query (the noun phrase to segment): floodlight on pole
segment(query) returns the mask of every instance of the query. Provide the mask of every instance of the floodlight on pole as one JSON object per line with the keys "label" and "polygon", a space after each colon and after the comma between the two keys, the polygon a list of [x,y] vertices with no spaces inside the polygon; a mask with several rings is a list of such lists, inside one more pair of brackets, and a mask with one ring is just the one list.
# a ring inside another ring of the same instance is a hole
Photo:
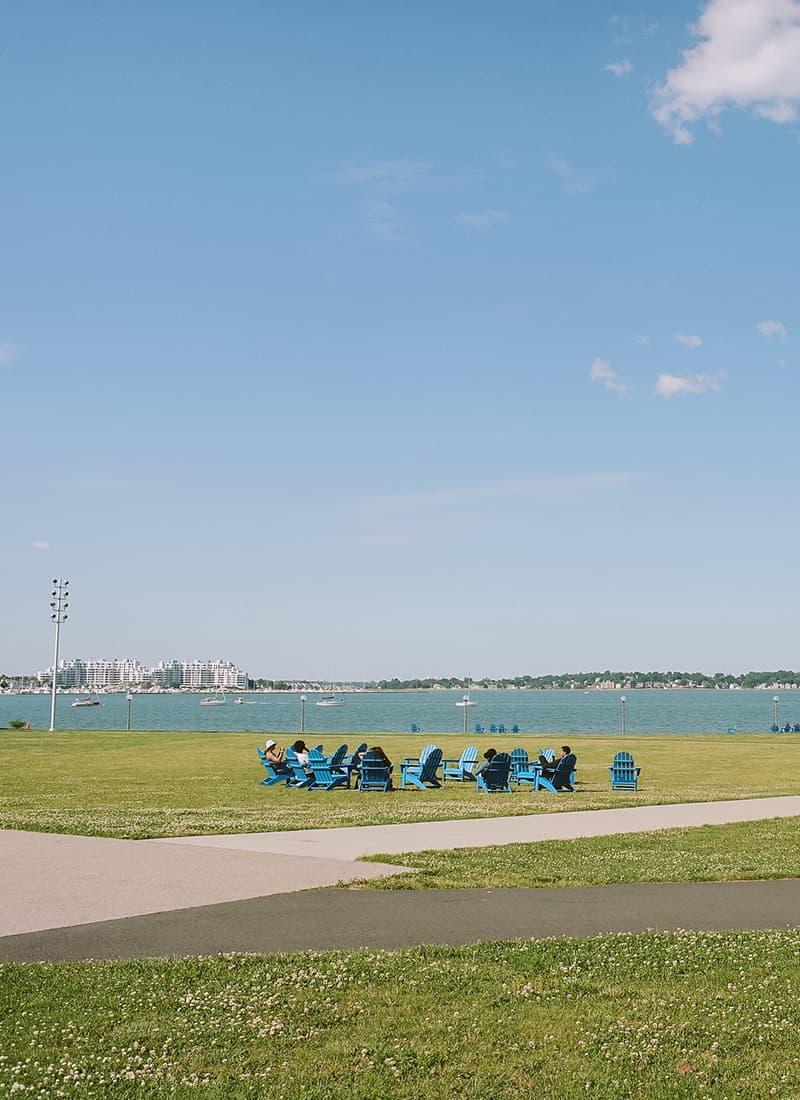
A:
{"label": "floodlight on pole", "polygon": [[54,652],[51,691],[51,701],[49,731],[53,732],[55,728],[56,708],[56,692],[57,684],[61,625],[68,619],[67,613],[69,592],[69,580],[54,578],[52,584],[50,609],[51,607],[51,620],[55,627]]}
{"label": "floodlight on pole", "polygon": [[779,696],[773,696],[773,701],[774,723],[775,727],[780,728],[779,717]]}
{"label": "floodlight on pole", "polygon": [[621,720],[621,734],[626,734],[626,707],[627,699],[625,695],[620,696]]}

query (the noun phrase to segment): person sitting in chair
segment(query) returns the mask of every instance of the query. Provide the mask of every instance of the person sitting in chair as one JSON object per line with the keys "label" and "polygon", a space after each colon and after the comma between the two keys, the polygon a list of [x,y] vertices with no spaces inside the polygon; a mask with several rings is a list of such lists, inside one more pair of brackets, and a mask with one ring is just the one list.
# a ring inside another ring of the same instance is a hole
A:
{"label": "person sitting in chair", "polygon": [[562,790],[572,791],[571,774],[576,765],[576,758],[569,745],[561,745],[561,757],[555,764],[547,763],[542,765],[542,775],[551,781],[556,790]]}
{"label": "person sitting in chair", "polygon": [[290,770],[284,759],[284,748],[278,746],[274,739],[267,739],[265,746],[265,755],[267,760],[272,766],[275,772],[283,774],[289,773]]}
{"label": "person sitting in chair", "polygon": [[483,753],[484,762],[477,767],[473,772],[466,771],[463,773],[471,779],[477,779],[478,775],[482,774],[489,768],[491,761],[497,754],[497,749],[490,747]]}

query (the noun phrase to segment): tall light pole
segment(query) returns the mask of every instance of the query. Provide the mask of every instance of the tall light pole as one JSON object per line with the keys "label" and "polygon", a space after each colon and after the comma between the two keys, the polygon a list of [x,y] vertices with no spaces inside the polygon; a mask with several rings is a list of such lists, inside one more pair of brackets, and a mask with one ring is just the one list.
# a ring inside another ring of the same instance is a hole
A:
{"label": "tall light pole", "polygon": [[468,716],[468,712],[470,700],[469,694],[465,694],[462,699],[462,703],[464,710],[464,729],[463,731],[465,738],[467,734]]}
{"label": "tall light pole", "polygon": [[304,715],[305,709],[306,695],[301,693],[300,697],[300,734],[304,733],[305,729],[305,720]]}
{"label": "tall light pole", "polygon": [[779,698],[776,694],[773,698],[773,703],[774,723],[775,727],[779,730],[780,729],[779,718]]}
{"label": "tall light pole", "polygon": [[126,697],[127,701],[127,719],[126,730],[129,731],[131,730],[131,715],[133,696],[131,691],[129,690]]}
{"label": "tall light pole", "polygon": [[54,577],[51,595],[51,620],[55,626],[54,654],[51,690],[51,699],[49,731],[53,732],[55,728],[56,706],[56,694],[60,639],[60,627],[68,618],[66,611],[68,607],[69,587],[69,581]]}
{"label": "tall light pole", "polygon": [[626,732],[626,705],[627,699],[625,695],[620,696],[621,720],[621,733],[623,736]]}

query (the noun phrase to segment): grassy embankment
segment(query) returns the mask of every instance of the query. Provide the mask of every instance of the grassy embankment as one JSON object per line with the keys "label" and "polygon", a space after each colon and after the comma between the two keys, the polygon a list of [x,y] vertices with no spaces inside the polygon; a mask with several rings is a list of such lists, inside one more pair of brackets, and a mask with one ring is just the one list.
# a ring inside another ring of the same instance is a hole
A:
{"label": "grassy embankment", "polygon": [[[779,744],[770,735],[628,736],[624,741],[643,768],[639,793],[609,791],[607,765],[623,741],[617,737],[570,737],[579,761],[579,790],[573,795],[532,794],[528,789],[502,796],[481,796],[472,785],[447,783],[442,790],[362,794],[356,791],[308,792],[258,785],[264,773],[254,751],[266,734],[77,731],[26,733],[0,730],[0,827],[121,837],[147,837],[433,820],[789,794],[800,791],[800,736],[780,736],[780,776],[753,762]],[[380,741],[395,761],[435,740],[448,756],[457,757],[466,742],[463,736],[380,735]],[[507,749],[520,744],[535,754],[540,744],[558,745],[560,736],[519,735],[493,739]],[[373,743],[379,736],[349,735],[351,747],[362,740]],[[486,737],[465,739],[482,747],[491,742]],[[339,738],[325,737],[326,749],[334,749]]]}
{"label": "grassy embankment", "polygon": [[800,931],[654,934],[569,941],[487,944],[470,947],[272,957],[249,956],[86,964],[0,965],[0,1094],[112,1100],[137,1097],[298,1098],[317,1100],[416,1100],[524,1098],[628,1097],[668,1100],[701,1096],[762,1098],[800,1096],[800,1062],[796,1039],[800,1018]]}
{"label": "grassy embankment", "polygon": [[788,818],[725,825],[674,829],[657,832],[442,851],[428,851],[385,856],[376,855],[364,859],[405,865],[416,870],[414,874],[368,880],[358,886],[373,889],[409,890],[444,889],[574,887],[643,882],[724,881],[800,877],[800,818]]}

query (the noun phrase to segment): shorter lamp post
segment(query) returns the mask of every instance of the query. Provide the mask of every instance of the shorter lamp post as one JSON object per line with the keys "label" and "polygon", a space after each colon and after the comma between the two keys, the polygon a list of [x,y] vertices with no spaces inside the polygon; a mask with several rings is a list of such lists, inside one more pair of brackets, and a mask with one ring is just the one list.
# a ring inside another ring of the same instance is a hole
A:
{"label": "shorter lamp post", "polygon": [[469,694],[464,694],[462,702],[464,710],[464,720],[463,727],[464,736],[468,735],[467,734],[468,716],[468,711],[470,700]]}
{"label": "shorter lamp post", "polygon": [[773,705],[774,723],[775,727],[779,730],[780,729],[779,716],[779,698],[776,694],[773,698]]}
{"label": "shorter lamp post", "polygon": [[304,733],[305,729],[305,709],[306,695],[301,693],[300,697],[300,734]]}
{"label": "shorter lamp post", "polygon": [[627,699],[625,695],[620,696],[621,720],[621,733],[623,736],[626,732],[626,705]]}
{"label": "shorter lamp post", "polygon": [[129,690],[126,696],[127,704],[127,719],[126,730],[129,731],[131,730],[131,718],[133,695]]}

